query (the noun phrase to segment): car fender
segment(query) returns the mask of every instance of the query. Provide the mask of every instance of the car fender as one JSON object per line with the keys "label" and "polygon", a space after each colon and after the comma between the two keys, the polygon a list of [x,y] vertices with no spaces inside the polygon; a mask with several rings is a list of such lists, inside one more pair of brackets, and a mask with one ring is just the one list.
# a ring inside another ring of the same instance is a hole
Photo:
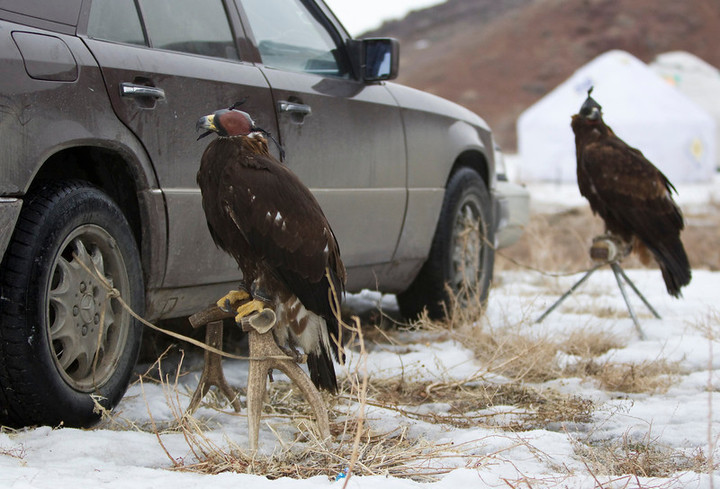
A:
{"label": "car fender", "polygon": [[405,130],[408,164],[408,204],[402,233],[394,257],[394,261],[424,260],[428,255],[442,205],[446,183],[454,170],[459,166],[470,166],[479,171],[490,187],[494,181],[494,162],[492,138],[489,127],[482,118],[465,108],[436,96],[394,83],[387,83],[388,89],[397,100],[401,110]]}

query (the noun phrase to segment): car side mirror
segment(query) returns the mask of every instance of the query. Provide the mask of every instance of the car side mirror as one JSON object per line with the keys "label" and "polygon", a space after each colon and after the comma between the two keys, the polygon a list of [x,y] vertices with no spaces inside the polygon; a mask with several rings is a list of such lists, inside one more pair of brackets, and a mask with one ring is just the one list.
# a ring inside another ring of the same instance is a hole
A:
{"label": "car side mirror", "polygon": [[359,40],[350,40],[349,45],[356,71],[359,74],[363,81],[372,82],[395,79],[398,75],[399,59],[399,43],[396,39],[388,38],[370,38]]}

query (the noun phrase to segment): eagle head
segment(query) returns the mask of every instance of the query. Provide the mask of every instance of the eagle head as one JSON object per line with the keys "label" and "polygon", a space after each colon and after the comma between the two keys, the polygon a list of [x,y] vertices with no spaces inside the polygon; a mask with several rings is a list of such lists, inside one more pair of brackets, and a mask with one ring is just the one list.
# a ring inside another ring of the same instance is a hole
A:
{"label": "eagle head", "polygon": [[207,131],[200,135],[198,140],[214,132],[221,137],[244,136],[259,130],[248,113],[233,108],[217,110],[212,114],[201,117],[196,123],[196,130],[204,129]]}
{"label": "eagle head", "polygon": [[602,116],[602,109],[600,105],[590,96],[593,90],[592,86],[588,91],[588,95],[586,99],[580,109],[579,115],[584,118],[592,121],[596,121],[601,120]]}

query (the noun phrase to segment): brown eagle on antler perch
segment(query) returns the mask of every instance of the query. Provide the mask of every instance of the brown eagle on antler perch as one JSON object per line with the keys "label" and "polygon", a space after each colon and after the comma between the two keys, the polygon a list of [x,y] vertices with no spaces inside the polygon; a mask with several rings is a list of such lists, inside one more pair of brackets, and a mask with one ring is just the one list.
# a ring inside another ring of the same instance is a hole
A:
{"label": "brown eagle on antler perch", "polygon": [[618,238],[639,254],[642,261],[647,264],[652,256],[659,265],[668,293],[676,298],[681,295],[680,289],[691,281],[691,271],[688,259],[680,237],[684,224],[682,213],[672,197],[673,185],[641,152],[625,143],[603,121],[601,106],[591,97],[592,87],[578,114],[573,115],[571,125],[575,135],[578,183],[581,194],[588,199],[592,210],[604,220],[607,232],[612,236]]}
{"label": "brown eagle on antler perch", "polygon": [[[252,345],[271,336],[264,331],[250,333],[251,356],[266,355],[277,344],[286,356],[299,360],[298,347],[305,352],[312,383],[317,387],[336,393],[337,384],[332,357],[342,360],[342,325],[338,309],[339,298],[344,291],[346,275],[335,236],[316,199],[296,175],[269,153],[265,131],[257,127],[249,114],[233,107],[199,118],[196,128],[207,130],[201,137],[215,132],[219,136],[205,149],[197,176],[208,226],[214,242],[236,260],[243,274],[243,285],[218,301],[218,306],[226,309],[237,303],[236,322],[241,323],[273,310],[273,319],[268,326],[274,339],[268,350],[259,351]],[[248,387],[248,405],[251,447],[256,449],[260,412],[269,368],[281,368],[298,384],[304,382],[295,361],[278,362],[268,358],[261,370],[259,361],[251,360]],[[316,402],[319,397],[315,391],[315,401],[310,400],[316,412],[322,436],[328,436],[327,413]],[[302,388],[307,397],[307,384]]]}

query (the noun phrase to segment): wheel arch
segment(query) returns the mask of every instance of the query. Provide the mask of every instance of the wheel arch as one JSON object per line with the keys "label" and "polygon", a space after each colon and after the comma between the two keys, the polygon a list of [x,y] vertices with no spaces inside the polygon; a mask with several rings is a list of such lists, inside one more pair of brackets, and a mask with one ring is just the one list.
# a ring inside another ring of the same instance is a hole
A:
{"label": "wheel arch", "polygon": [[446,188],[451,179],[460,169],[467,168],[473,170],[479,175],[485,184],[488,194],[490,198],[489,209],[491,220],[488,231],[492,235],[490,236],[494,241],[497,228],[497,212],[496,197],[494,193],[494,183],[495,179],[494,168],[488,160],[485,154],[478,150],[465,150],[457,157],[449,174],[445,187]]}
{"label": "wheel arch", "polygon": [[43,181],[52,180],[77,179],[87,181],[100,188],[112,198],[123,211],[131,227],[138,247],[141,243],[141,222],[138,199],[136,198],[138,187],[126,161],[116,152],[101,147],[85,146],[64,149],[52,155],[46,160],[37,173],[31,185],[29,190],[41,185]]}
{"label": "wheel arch", "polygon": [[470,149],[464,151],[457,156],[449,173],[445,185],[446,188],[452,177],[462,168],[468,168],[473,170],[479,174],[485,183],[489,191],[491,187],[490,176],[490,165],[486,157],[481,151],[474,149]]}
{"label": "wheel arch", "polygon": [[101,189],[120,207],[128,222],[141,255],[146,287],[155,287],[160,285],[164,272],[166,241],[166,221],[162,194],[153,188],[154,174],[149,175],[144,165],[133,156],[120,148],[102,146],[98,144],[86,144],[62,148],[46,158],[36,173],[27,191],[49,180],[53,181],[75,179],[86,181]]}

